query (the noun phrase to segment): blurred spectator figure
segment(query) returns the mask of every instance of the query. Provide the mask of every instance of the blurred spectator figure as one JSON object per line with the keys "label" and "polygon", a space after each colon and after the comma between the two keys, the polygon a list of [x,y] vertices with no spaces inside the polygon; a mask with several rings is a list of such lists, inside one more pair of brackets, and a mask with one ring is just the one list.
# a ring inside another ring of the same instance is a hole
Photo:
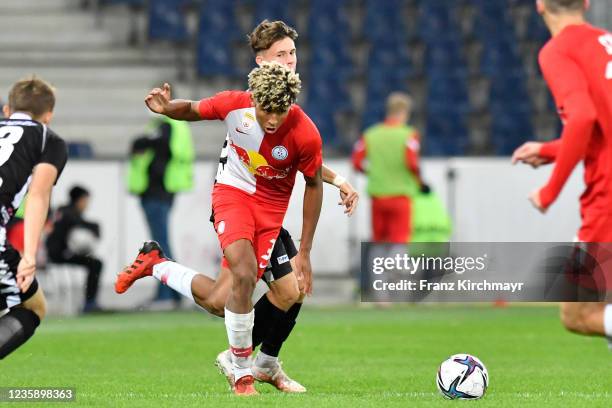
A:
{"label": "blurred spectator figure", "polygon": [[79,265],[87,268],[87,277],[86,281],[84,313],[99,311],[100,309],[97,303],[97,295],[102,267],[102,261],[91,255],[100,237],[100,228],[97,223],[86,221],[83,216],[89,204],[90,194],[86,189],[80,186],[74,186],[69,192],[69,203],[56,211],[53,217],[53,228],[46,241],[47,254],[49,263]]}
{"label": "blurred spectator figure", "polygon": [[428,187],[421,182],[419,164],[420,138],[418,132],[408,124],[411,112],[412,100],[408,94],[396,92],[388,96],[386,104],[386,116],[383,122],[366,129],[362,137],[355,145],[352,159],[355,169],[366,174],[368,179],[367,191],[372,200],[372,241],[400,244],[409,242],[411,237],[411,222],[412,198],[422,190],[427,193]]}
{"label": "blurred spectator figure", "polygon": [[440,243],[449,242],[452,234],[452,221],[444,204],[438,195],[433,191],[420,191],[417,195],[413,197],[412,210],[412,219],[411,242],[416,243]]}
{"label": "blurred spectator figure", "polygon": [[[165,116],[155,115],[151,121],[147,134],[136,139],[132,144],[128,177],[128,188],[131,193],[138,195],[147,221],[152,239],[159,243],[167,256],[173,259],[168,233],[169,217],[173,203],[175,193],[192,190],[193,184],[193,166],[195,155],[191,133],[189,126],[186,122],[173,120]],[[180,306],[181,295],[164,285],[159,284],[157,294],[154,302],[162,306],[164,302],[172,301],[175,307]]]}

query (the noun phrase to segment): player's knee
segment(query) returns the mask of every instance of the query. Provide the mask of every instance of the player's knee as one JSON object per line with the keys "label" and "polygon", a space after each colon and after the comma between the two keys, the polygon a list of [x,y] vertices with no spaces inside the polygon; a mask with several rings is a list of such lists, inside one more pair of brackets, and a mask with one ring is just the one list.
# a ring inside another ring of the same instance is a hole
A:
{"label": "player's knee", "polygon": [[279,297],[281,301],[287,308],[287,309],[297,302],[300,297],[300,292],[297,286],[291,286],[286,288],[280,293],[278,297]]}
{"label": "player's knee", "polygon": [[35,313],[41,321],[44,319],[47,313],[47,302],[41,291],[41,296],[38,296],[33,302],[28,302],[22,306],[27,309]]}
{"label": "player's knee", "polygon": [[239,289],[250,290],[254,290],[256,283],[257,276],[256,275],[256,269],[244,265],[240,267],[233,270],[233,278],[234,286]]}

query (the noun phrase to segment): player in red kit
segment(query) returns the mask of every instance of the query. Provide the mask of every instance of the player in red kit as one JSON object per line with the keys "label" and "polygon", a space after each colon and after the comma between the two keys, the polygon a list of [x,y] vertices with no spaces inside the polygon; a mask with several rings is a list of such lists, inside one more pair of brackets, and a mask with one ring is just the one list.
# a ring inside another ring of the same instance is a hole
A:
{"label": "player in red kit", "polygon": [[[589,2],[584,0],[537,0],[537,7],[552,35],[552,39],[540,51],[539,62],[545,79],[554,97],[564,128],[560,139],[547,143],[529,142],[516,149],[512,159],[514,163],[520,161],[536,167],[554,161],[554,169],[547,184],[530,194],[529,199],[536,208],[544,213],[556,200],[569,176],[580,161],[584,162],[584,181],[587,187],[580,199],[582,223],[577,236],[578,241],[589,243],[612,243],[612,34],[588,24],[583,17]],[[582,334],[606,336],[612,342],[612,304],[577,302],[561,304],[561,320],[568,330]],[[610,271],[604,271],[604,275],[611,276]],[[612,289],[608,281],[607,290]]]}
{"label": "player in red kit", "polygon": [[[146,98],[147,104],[152,111],[174,118],[186,120],[224,120],[228,131],[228,148],[227,163],[219,170],[213,193],[214,226],[232,276],[232,288],[224,311],[233,367],[233,389],[236,394],[247,395],[255,394],[251,370],[252,332],[254,315],[251,298],[255,284],[268,265],[289,201],[297,171],[303,173],[306,183],[304,197],[303,224],[300,247],[296,256],[296,271],[303,281],[306,293],[311,293],[312,273],[310,259],[310,252],[322,202],[322,181],[321,177],[322,143],[317,128],[295,102],[301,86],[298,74],[278,63],[264,63],[249,74],[249,91],[226,91],[200,101],[168,100],[168,93],[160,89],[153,90]],[[184,268],[174,262],[165,262],[167,267]]]}

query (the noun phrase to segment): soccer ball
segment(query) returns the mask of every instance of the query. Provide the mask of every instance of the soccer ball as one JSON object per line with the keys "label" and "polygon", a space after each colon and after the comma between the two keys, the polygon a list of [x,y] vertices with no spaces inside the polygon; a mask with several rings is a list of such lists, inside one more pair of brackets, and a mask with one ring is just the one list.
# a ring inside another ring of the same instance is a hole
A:
{"label": "soccer ball", "polygon": [[477,399],[482,397],[485,393],[488,386],[489,380],[488,372],[484,364],[477,357],[467,354],[457,354],[451,356],[440,365],[437,374],[437,386],[442,395],[448,399]]}

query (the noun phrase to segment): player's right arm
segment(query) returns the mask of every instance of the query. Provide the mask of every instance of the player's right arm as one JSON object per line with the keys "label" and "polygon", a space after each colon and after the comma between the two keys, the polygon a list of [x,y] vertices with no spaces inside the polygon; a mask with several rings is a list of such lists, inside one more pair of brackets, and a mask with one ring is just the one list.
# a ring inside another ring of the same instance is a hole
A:
{"label": "player's right arm", "polygon": [[152,112],[164,115],[172,119],[188,121],[197,121],[202,119],[199,112],[199,101],[195,101],[179,99],[171,99],[171,88],[169,84],[165,83],[162,88],[153,88],[145,98],[145,102],[147,106]]}
{"label": "player's right arm", "polygon": [[555,164],[552,174],[547,184],[537,192],[536,198],[531,200],[541,211],[545,211],[557,198],[569,176],[577,164],[585,157],[592,132],[597,120],[597,112],[589,91],[589,85],[585,76],[581,69],[571,57],[554,49],[545,49],[541,55],[541,65],[544,76],[550,87],[560,111],[563,112],[564,126],[556,155]]}
{"label": "player's right arm", "polygon": [[359,194],[358,193],[347,179],[326,165],[322,163],[322,178],[323,182],[336,186],[340,192],[340,201],[338,204],[345,207],[345,213],[350,217],[356,209],[359,198]]}

